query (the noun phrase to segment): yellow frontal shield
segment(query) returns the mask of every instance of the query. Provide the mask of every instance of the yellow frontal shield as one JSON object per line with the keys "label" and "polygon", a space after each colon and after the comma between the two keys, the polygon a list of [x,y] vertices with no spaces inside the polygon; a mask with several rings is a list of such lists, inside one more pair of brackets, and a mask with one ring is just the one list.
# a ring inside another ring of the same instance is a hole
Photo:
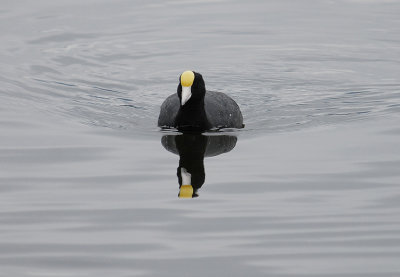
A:
{"label": "yellow frontal shield", "polygon": [[181,78],[181,85],[185,87],[189,87],[192,86],[194,79],[195,75],[194,75],[193,71],[186,71],[182,73]]}
{"label": "yellow frontal shield", "polygon": [[179,196],[179,198],[192,198],[193,194],[193,187],[190,185],[182,185],[180,189]]}

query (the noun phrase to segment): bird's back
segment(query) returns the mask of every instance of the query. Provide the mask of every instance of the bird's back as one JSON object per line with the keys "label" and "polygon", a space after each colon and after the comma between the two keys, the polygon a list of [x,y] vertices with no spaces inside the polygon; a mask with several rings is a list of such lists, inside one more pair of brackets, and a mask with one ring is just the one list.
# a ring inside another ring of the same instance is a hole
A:
{"label": "bird's back", "polygon": [[[213,128],[243,128],[243,117],[237,104],[234,100],[224,93],[211,91],[206,91],[204,102],[204,107],[209,125]],[[158,120],[158,126],[163,127],[175,127],[175,119],[178,113],[180,106],[180,102],[177,94],[173,94],[166,99],[161,106],[160,114]]]}
{"label": "bird's back", "polygon": [[175,119],[179,110],[180,106],[180,103],[179,98],[176,93],[174,94],[169,96],[162,104],[160,110],[160,114],[158,120],[158,126],[161,127],[175,127]]}
{"label": "bird's back", "polygon": [[225,94],[220,92],[207,91],[205,98],[205,109],[208,120],[212,128],[243,128],[243,118],[240,110],[238,105],[232,98]]}

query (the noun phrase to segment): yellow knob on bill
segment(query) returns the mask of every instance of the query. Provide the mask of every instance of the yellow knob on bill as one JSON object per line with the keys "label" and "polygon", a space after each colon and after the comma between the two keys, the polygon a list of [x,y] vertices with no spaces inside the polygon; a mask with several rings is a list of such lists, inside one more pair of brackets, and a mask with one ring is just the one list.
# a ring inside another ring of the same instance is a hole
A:
{"label": "yellow knob on bill", "polygon": [[194,79],[195,75],[194,75],[193,71],[186,71],[182,73],[181,78],[181,85],[185,87],[189,87],[192,86]]}
{"label": "yellow knob on bill", "polygon": [[193,196],[193,187],[190,185],[182,185],[180,189],[179,196],[179,198],[192,198]]}

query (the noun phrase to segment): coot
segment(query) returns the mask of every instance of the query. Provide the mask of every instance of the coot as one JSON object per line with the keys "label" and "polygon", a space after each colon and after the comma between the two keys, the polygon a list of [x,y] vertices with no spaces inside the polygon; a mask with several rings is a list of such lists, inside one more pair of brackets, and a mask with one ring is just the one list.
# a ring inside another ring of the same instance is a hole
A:
{"label": "coot", "polygon": [[176,128],[180,131],[186,132],[202,132],[208,130],[226,128],[243,128],[243,118],[239,107],[235,101],[224,93],[211,91],[206,91],[204,80],[201,74],[193,71],[185,71],[180,76],[176,94],[171,95],[165,100],[161,106],[160,114],[158,120],[158,126],[162,128]]}

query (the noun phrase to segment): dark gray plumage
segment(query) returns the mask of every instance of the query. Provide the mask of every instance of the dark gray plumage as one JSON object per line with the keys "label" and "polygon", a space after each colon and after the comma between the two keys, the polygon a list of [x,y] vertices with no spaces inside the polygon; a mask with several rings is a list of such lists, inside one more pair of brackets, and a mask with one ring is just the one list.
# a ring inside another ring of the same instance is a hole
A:
{"label": "dark gray plumage", "polygon": [[229,128],[243,128],[243,118],[239,107],[235,101],[224,93],[211,91],[206,91],[202,76],[198,73],[194,72],[194,80],[191,89],[192,96],[183,106],[181,102],[182,87],[180,82],[178,86],[177,93],[169,96],[161,106],[158,122],[158,126],[164,128],[176,128],[182,131],[204,131],[212,129]]}

